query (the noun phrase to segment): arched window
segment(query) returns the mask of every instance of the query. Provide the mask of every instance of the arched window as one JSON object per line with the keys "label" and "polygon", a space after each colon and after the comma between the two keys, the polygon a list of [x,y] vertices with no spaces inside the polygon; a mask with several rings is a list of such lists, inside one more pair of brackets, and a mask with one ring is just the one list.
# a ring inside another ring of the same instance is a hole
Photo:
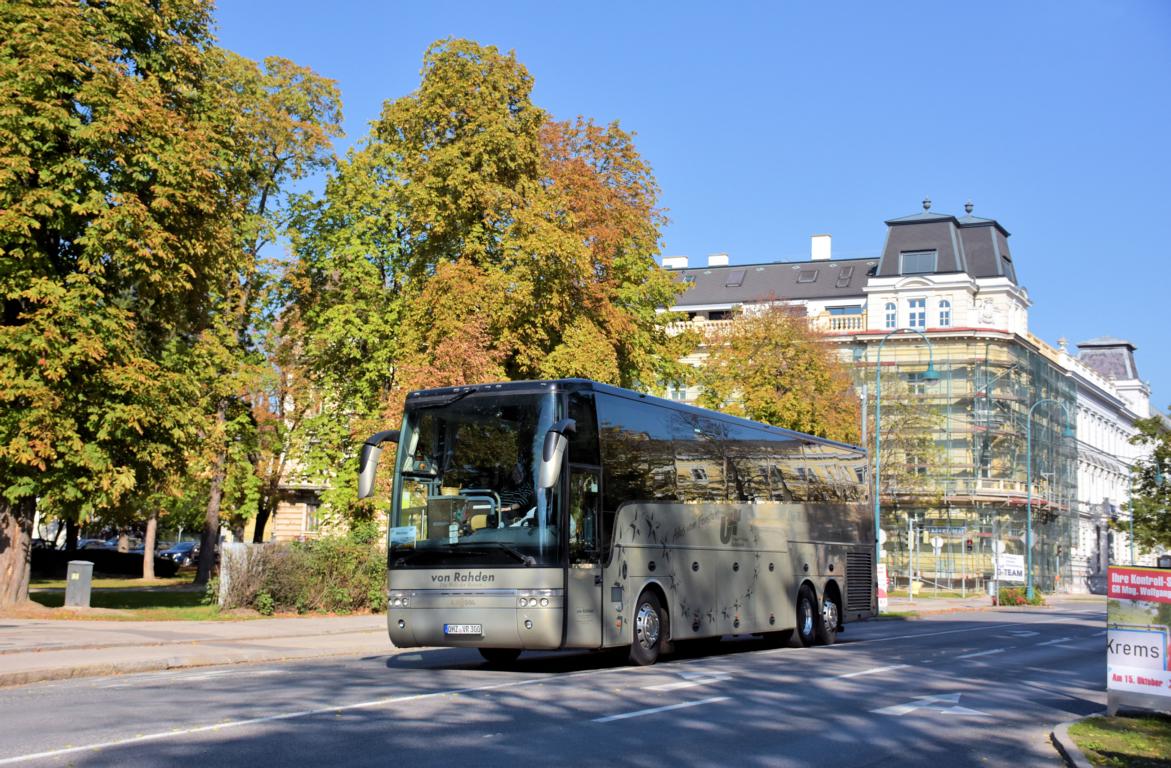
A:
{"label": "arched window", "polygon": [[951,306],[949,300],[941,300],[939,303],[939,327],[949,327],[951,324]]}
{"label": "arched window", "polygon": [[885,305],[885,327],[889,329],[893,329],[897,327],[897,307],[895,302],[887,302]]}

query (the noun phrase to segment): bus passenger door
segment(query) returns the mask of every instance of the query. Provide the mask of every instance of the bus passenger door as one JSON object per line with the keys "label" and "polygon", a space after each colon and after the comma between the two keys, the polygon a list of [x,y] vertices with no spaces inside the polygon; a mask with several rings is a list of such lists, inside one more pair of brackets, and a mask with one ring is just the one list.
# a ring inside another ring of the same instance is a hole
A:
{"label": "bus passenger door", "polygon": [[566,646],[596,648],[602,646],[602,574],[600,560],[599,534],[600,516],[599,472],[597,468],[571,465],[569,481],[568,523],[569,527],[569,572],[566,597]]}

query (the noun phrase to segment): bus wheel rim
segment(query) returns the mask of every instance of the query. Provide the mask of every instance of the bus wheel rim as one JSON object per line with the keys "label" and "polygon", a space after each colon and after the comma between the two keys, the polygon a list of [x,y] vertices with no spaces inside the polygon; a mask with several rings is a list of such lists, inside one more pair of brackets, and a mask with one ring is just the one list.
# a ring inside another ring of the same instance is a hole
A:
{"label": "bus wheel rim", "polygon": [[838,609],[835,601],[827,598],[823,604],[823,620],[827,629],[835,629],[838,625]]}
{"label": "bus wheel rim", "polygon": [[644,603],[640,606],[635,622],[638,639],[642,647],[648,649],[652,648],[658,642],[660,631],[660,623],[658,614],[649,603]]}
{"label": "bus wheel rim", "polygon": [[812,634],[813,630],[813,611],[812,606],[807,599],[802,601],[803,613],[803,618],[802,631],[803,635],[808,636]]}

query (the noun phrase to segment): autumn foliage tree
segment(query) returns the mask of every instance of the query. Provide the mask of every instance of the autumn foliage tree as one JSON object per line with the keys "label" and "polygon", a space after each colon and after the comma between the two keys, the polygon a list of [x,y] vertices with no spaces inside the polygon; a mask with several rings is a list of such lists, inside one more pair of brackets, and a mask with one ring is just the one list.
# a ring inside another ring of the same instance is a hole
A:
{"label": "autumn foliage tree", "polygon": [[702,389],[699,402],[706,407],[778,426],[854,444],[859,440],[860,406],[847,371],[798,310],[772,303],[741,310],[727,325],[711,332],[707,340],[707,355],[698,374]]}
{"label": "autumn foliage tree", "polygon": [[308,424],[304,472],[337,478],[326,498],[335,510],[353,504],[354,447],[372,431],[397,420],[409,389],[506,379],[584,376],[627,386],[653,387],[666,377],[678,377],[688,340],[668,336],[662,307],[671,305],[679,288],[655,262],[663,219],[657,205],[658,189],[650,169],[634,148],[633,136],[614,124],[603,127],[584,119],[558,123],[531,101],[532,77],[515,56],[465,40],[443,40],[426,51],[419,90],[387,103],[368,137],[340,164],[322,199],[303,200],[293,239],[297,259],[289,274],[289,319],[304,330],[302,365],[318,386],[323,414]]}

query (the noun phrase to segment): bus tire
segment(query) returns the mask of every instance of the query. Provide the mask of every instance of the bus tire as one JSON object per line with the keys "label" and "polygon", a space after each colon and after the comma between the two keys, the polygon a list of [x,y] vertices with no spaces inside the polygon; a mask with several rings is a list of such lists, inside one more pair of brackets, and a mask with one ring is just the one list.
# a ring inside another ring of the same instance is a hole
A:
{"label": "bus tire", "polygon": [[822,610],[818,621],[815,622],[817,644],[826,645],[832,645],[836,642],[837,630],[840,619],[840,609],[837,602],[827,589],[823,595]]}
{"label": "bus tire", "polygon": [[521,649],[499,648],[479,648],[479,652],[484,659],[490,666],[497,667],[505,666],[516,661],[521,653]]}
{"label": "bus tire", "polygon": [[817,600],[813,589],[809,584],[804,584],[800,588],[797,599],[796,613],[797,625],[796,630],[802,647],[810,647],[816,643],[820,634],[821,612],[817,610]]}
{"label": "bus tire", "polygon": [[665,613],[657,596],[653,591],[645,590],[639,597],[635,605],[635,611],[632,620],[634,636],[629,655],[630,662],[641,667],[654,664],[658,658],[665,639],[664,635],[667,628]]}

